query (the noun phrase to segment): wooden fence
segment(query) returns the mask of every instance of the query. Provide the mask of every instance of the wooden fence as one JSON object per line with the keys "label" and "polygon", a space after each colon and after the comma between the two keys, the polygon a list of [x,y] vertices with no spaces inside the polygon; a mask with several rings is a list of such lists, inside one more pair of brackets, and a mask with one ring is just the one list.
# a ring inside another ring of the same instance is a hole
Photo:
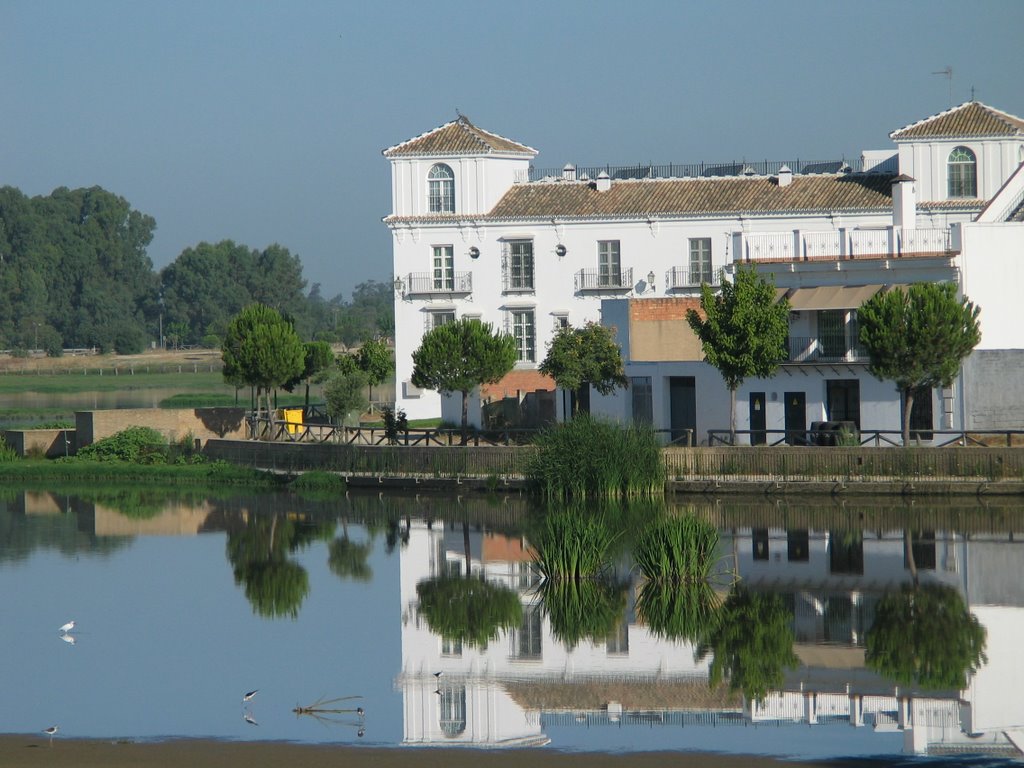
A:
{"label": "wooden fence", "polygon": [[737,447],[666,449],[664,453],[668,479],[783,481],[936,480],[1024,480],[1024,451],[1018,448],[942,447],[875,448],[855,447]]}
{"label": "wooden fence", "polygon": [[[746,481],[756,482],[953,481],[989,482],[1024,479],[1024,450],[1017,448],[891,448],[887,449],[831,447],[777,448],[751,447],[713,448],[669,448],[663,450],[667,480]],[[401,446],[314,442],[281,442],[242,440],[208,440],[204,452],[212,458],[278,471],[293,472],[315,469],[372,477],[524,479],[535,449],[529,446]]]}

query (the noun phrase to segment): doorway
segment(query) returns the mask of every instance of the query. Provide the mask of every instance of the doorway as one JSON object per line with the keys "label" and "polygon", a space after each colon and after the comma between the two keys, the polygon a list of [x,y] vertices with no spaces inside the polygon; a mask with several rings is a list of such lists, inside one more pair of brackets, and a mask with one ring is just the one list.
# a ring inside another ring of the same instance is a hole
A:
{"label": "doorway", "polygon": [[807,443],[806,398],[805,392],[785,392],[784,397],[784,418],[785,440],[788,445],[802,445]]}
{"label": "doorway", "polygon": [[[696,444],[696,410],[695,377],[669,377],[670,418],[671,438],[673,442],[679,440],[684,444]],[[685,441],[688,429],[691,443]]]}
{"label": "doorway", "polygon": [[752,392],[749,396],[750,445],[762,445],[766,444],[766,417],[765,392]]}
{"label": "doorway", "polygon": [[860,413],[859,380],[854,379],[850,380],[826,380],[826,396],[827,417],[828,421],[844,421],[853,422],[857,429],[860,430]]}

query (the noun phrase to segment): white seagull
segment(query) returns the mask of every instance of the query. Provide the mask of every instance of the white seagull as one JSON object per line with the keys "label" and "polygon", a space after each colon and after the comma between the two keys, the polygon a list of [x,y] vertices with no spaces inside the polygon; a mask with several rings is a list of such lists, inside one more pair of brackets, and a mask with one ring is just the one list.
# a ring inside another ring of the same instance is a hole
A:
{"label": "white seagull", "polygon": [[258,691],[260,689],[255,689],[248,692],[243,695],[242,701],[245,702],[252,700]]}
{"label": "white seagull", "polygon": [[60,627],[58,631],[62,634],[65,634],[71,631],[75,626],[75,621],[71,620]]}

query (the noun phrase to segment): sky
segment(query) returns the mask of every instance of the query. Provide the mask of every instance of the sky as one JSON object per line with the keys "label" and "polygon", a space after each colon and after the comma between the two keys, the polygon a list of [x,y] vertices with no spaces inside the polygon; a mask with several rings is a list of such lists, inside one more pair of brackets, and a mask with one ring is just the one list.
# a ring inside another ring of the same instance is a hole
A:
{"label": "sky", "polygon": [[188,0],[0,0],[0,182],[35,197],[59,188],[101,186],[157,220],[157,231],[147,252],[158,270],[198,243],[230,239],[259,250],[278,242],[300,257],[309,286],[320,282],[323,296],[349,295],[360,282],[392,279],[390,234],[380,220],[390,212],[390,170],[381,150],[465,115],[478,126],[536,148],[538,168],[577,165],[857,158],[861,150],[890,148],[889,132],[973,98],[1024,117],[1024,3],[1020,0],[791,1],[523,0],[514,4],[464,1]]}

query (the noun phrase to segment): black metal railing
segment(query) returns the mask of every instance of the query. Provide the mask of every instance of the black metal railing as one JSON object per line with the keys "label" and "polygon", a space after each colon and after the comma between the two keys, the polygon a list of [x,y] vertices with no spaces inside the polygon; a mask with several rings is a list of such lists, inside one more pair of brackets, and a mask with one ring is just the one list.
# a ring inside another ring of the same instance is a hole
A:
{"label": "black metal railing", "polygon": [[[839,160],[811,161],[798,159],[785,161],[747,160],[712,163],[655,164],[578,166],[575,171],[576,179],[595,179],[603,172],[615,180],[638,179],[654,179],[741,176],[747,175],[762,176],[777,175],[782,166],[786,166],[794,173],[804,174],[821,173],[839,173],[853,166],[844,158]],[[537,168],[530,166],[527,176],[529,182],[553,178],[564,178],[563,168]]]}
{"label": "black metal railing", "polygon": [[472,272],[466,271],[450,272],[438,276],[430,272],[409,274],[404,281],[404,290],[406,295],[455,294],[467,294],[472,292]]}
{"label": "black metal railing", "polygon": [[578,271],[575,276],[575,291],[618,291],[629,290],[633,289],[632,267],[620,270],[608,272],[596,269],[586,269]]}
{"label": "black metal railing", "polygon": [[672,267],[666,274],[666,288],[670,290],[674,289],[699,288],[702,283],[707,283],[712,286],[720,286],[721,270],[705,269],[689,269],[682,267]]}
{"label": "black metal railing", "polygon": [[868,357],[865,351],[856,343],[851,344],[849,339],[843,334],[825,334],[816,336],[790,336],[788,340],[788,355],[787,362],[866,362]]}

